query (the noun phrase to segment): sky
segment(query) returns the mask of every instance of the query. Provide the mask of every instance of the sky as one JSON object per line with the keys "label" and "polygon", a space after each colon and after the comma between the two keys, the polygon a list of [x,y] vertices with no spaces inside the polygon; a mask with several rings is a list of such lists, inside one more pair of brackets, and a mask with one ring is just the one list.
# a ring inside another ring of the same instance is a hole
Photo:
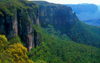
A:
{"label": "sky", "polygon": [[[52,3],[63,4],[77,4],[86,3],[90,3],[100,5],[100,0],[33,0],[34,1],[47,1]],[[32,1],[32,0],[28,0],[31,1]]]}

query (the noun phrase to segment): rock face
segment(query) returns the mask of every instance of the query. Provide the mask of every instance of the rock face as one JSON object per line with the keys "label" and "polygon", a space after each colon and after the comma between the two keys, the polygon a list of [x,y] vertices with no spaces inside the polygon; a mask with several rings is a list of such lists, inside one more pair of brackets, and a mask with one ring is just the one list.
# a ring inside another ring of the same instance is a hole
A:
{"label": "rock face", "polygon": [[17,35],[18,35],[18,31],[17,28],[18,30],[17,24],[18,26],[17,16],[13,17],[9,15],[7,15],[4,11],[4,16],[0,16],[0,31],[1,29],[0,34],[2,34],[6,35],[8,39],[9,39]]}
{"label": "rock face", "polygon": [[49,25],[49,24],[54,26],[54,27],[62,32],[66,32],[67,30],[68,28],[68,30],[71,29],[76,22],[77,20],[78,22],[78,19],[75,13],[73,13],[71,8],[63,5],[49,3],[47,2],[34,2],[37,3],[39,6],[39,18],[41,26],[45,27]]}
{"label": "rock face", "polygon": [[[21,7],[20,6],[20,5],[16,7],[10,7],[9,9],[9,7],[6,9],[10,10],[9,12],[5,10],[2,10],[0,7],[0,34],[2,34],[6,35],[8,39],[9,39],[15,36],[19,35],[22,40],[28,49],[28,51],[30,51],[32,47],[36,47],[40,45],[41,43],[41,38],[40,38],[41,36],[39,32],[37,31],[36,27],[37,27],[40,21],[41,26],[46,27],[49,25],[53,25],[56,29],[60,30],[62,33],[66,33],[67,31],[68,30],[72,28],[78,19],[75,13],[73,13],[71,8],[63,5],[54,4],[52,5],[53,4],[48,5],[48,3],[45,5],[38,5],[40,6],[38,10],[38,6],[34,3],[29,3],[31,4],[25,3],[23,3],[23,1],[21,2],[25,5]],[[11,3],[6,4],[12,6],[12,3]],[[18,4],[14,3],[16,4],[15,6]],[[12,8],[14,10],[11,10]],[[39,9],[39,13],[38,11]],[[2,14],[4,15],[1,15]]]}
{"label": "rock face", "polygon": [[[9,15],[6,11],[2,11],[2,12],[4,16],[0,15],[0,34],[6,35],[8,39],[9,39],[15,36],[19,35],[22,40],[22,42],[26,43],[26,47],[28,48],[28,51],[30,51],[32,47],[36,47],[40,45],[41,43],[39,41],[39,33],[36,33],[38,32],[34,29],[33,25],[36,26],[38,26],[39,22],[38,9],[38,7],[36,7],[37,5],[33,3],[34,4],[27,4],[26,6],[32,7],[33,5],[35,7],[35,11],[33,7],[33,9],[28,9],[24,10],[22,9],[18,9],[15,7],[17,9],[12,12],[14,15],[13,16]],[[36,11],[37,9],[37,13]]]}

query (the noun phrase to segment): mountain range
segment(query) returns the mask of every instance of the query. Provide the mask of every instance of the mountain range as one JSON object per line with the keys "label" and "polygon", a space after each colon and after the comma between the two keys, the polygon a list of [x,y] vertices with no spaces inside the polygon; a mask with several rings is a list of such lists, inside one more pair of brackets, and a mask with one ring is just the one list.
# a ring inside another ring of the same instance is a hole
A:
{"label": "mountain range", "polygon": [[[95,5],[95,4],[88,4],[88,3],[85,3],[85,4],[64,4],[71,7],[73,9],[73,12],[75,12],[77,14],[78,17],[82,21],[90,25],[93,25],[93,26],[99,26],[98,20],[100,18],[100,10],[99,10],[99,5]],[[92,20],[92,19],[94,19]],[[95,20],[93,21],[93,20]],[[92,20],[92,21],[91,20]],[[87,22],[86,22],[87,21]],[[95,22],[94,22],[95,21]]]}
{"label": "mountain range", "polygon": [[[4,1],[0,1],[0,62],[3,63],[34,63],[32,62],[37,63],[99,63],[100,61],[100,27],[88,25],[81,21],[80,20],[77,16],[77,13],[73,11],[71,7],[64,5],[51,3],[44,1],[36,1],[18,0],[2,0]],[[91,10],[92,13],[94,13],[99,9],[94,6],[96,5],[93,5],[95,9],[93,11]],[[85,8],[84,12],[86,10]]]}

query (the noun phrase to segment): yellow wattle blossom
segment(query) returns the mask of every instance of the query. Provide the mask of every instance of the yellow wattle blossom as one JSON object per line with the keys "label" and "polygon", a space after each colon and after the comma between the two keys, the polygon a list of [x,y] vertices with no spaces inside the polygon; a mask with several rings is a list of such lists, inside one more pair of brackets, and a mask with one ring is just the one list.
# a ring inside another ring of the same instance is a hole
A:
{"label": "yellow wattle blossom", "polygon": [[[35,63],[33,61],[28,59],[27,52],[28,52],[26,47],[25,47],[20,43],[16,43],[9,45],[8,46],[9,42],[8,43],[7,39],[4,35],[0,35],[0,63]],[[5,60],[6,60],[6,61],[5,62]]]}
{"label": "yellow wattle blossom", "polygon": [[8,49],[12,52],[13,53],[11,53],[13,57],[15,62],[24,63],[30,63],[27,61],[31,61],[31,63],[34,61],[29,60],[27,55],[27,51],[28,52],[26,47],[25,47],[20,43],[14,43],[13,45],[9,45]]}
{"label": "yellow wattle blossom", "polygon": [[0,63],[1,63],[2,60],[0,58]]}

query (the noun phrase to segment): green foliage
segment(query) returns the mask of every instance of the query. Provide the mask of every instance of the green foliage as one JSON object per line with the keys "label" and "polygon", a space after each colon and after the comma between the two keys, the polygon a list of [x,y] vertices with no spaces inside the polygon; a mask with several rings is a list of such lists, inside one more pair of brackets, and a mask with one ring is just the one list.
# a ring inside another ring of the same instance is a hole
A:
{"label": "green foliage", "polygon": [[74,41],[78,43],[89,45],[95,46],[96,47],[100,47],[99,44],[100,46],[100,27],[92,26],[86,24],[80,21],[76,21],[78,22],[74,25],[74,27],[69,30],[66,34]]}
{"label": "green foliage", "polygon": [[[31,52],[28,53],[30,59],[31,59],[36,62],[40,60],[47,61],[45,62],[52,63],[99,63],[100,61],[100,53],[99,55],[100,49],[89,45],[80,44],[72,41],[68,38],[68,36],[64,34],[65,35],[60,35],[60,31],[59,34],[56,29],[55,31],[51,25],[50,27],[46,28],[42,28],[43,33],[42,36],[43,36],[42,45],[36,48],[33,48]],[[61,38],[62,37],[64,38]]]}
{"label": "green foliage", "polygon": [[10,39],[9,40],[10,44],[19,43],[21,43],[21,40],[19,36],[18,35]]}
{"label": "green foliage", "polygon": [[34,63],[48,63],[42,60],[38,60],[38,61]]}
{"label": "green foliage", "polygon": [[[3,0],[1,1],[0,2],[0,11],[3,11],[1,12],[0,13],[1,14],[3,15],[4,11],[5,12],[10,15],[13,16],[14,16],[15,13],[12,12],[17,11],[17,9],[27,10],[28,9],[33,9],[34,11],[38,11],[36,10],[38,6],[34,3],[30,2],[26,0]],[[33,8],[27,5],[33,5],[35,7]],[[35,9],[34,10],[34,8],[35,8]]]}

